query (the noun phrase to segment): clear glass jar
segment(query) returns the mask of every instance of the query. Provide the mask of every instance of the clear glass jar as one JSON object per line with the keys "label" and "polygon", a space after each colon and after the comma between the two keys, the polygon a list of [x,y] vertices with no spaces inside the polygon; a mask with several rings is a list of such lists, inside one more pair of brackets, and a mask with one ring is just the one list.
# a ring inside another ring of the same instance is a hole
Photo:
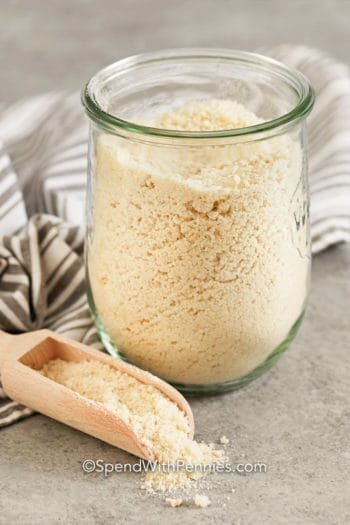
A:
{"label": "clear glass jar", "polygon": [[146,54],[122,60],[100,71],[89,81],[82,94],[82,100],[91,122],[87,216],[86,261],[89,303],[101,338],[109,353],[150,371],[189,393],[219,392],[240,387],[258,376],[276,361],[294,338],[305,311],[310,268],[309,207],[304,122],[313,105],[313,92],[307,80],[300,74],[271,59],[251,53],[211,49],[184,49]]}

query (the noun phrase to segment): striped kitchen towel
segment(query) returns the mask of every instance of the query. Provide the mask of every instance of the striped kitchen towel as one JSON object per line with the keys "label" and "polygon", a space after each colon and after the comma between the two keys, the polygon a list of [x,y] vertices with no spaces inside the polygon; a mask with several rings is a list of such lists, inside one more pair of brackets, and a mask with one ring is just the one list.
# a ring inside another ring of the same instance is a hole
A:
{"label": "striped kitchen towel", "polygon": [[[0,205],[0,328],[8,332],[17,333],[46,327],[79,341],[101,348],[87,305],[84,289],[84,276],[82,260],[83,238],[83,215],[87,160],[87,124],[77,94],[51,93],[20,101],[8,107],[0,107]],[[302,71],[310,80],[316,91],[316,105],[309,119],[309,132],[312,246],[314,254],[338,242],[350,241],[350,73],[347,67],[320,51],[303,47],[281,46],[264,52]],[[0,388],[0,427],[10,424],[33,413],[28,409],[8,400]]]}

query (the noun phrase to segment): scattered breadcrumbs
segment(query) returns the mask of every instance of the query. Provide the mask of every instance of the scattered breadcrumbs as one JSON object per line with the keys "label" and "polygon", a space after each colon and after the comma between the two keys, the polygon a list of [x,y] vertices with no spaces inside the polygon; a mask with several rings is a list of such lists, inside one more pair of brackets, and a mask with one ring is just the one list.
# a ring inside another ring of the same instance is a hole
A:
{"label": "scattered breadcrumbs", "polygon": [[220,444],[226,445],[227,444],[230,442],[228,438],[225,436],[221,436],[219,440]]}
{"label": "scattered breadcrumbs", "polygon": [[183,501],[181,498],[166,498],[165,500],[168,505],[172,507],[178,507],[182,505]]}
{"label": "scattered breadcrumbs", "polygon": [[194,504],[198,507],[204,508],[210,505],[211,503],[210,499],[205,495],[196,494],[193,501],[194,501]]}

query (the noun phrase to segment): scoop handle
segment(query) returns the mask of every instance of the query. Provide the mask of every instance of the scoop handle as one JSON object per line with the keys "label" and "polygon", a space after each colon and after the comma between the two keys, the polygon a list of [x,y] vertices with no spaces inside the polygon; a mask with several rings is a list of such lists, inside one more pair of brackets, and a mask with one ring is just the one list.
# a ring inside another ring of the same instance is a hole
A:
{"label": "scoop handle", "polygon": [[10,334],[0,329],[0,371],[3,362],[8,359],[12,359],[16,360],[38,343],[47,337],[49,331],[44,329],[45,330],[40,330],[21,334],[17,335]]}

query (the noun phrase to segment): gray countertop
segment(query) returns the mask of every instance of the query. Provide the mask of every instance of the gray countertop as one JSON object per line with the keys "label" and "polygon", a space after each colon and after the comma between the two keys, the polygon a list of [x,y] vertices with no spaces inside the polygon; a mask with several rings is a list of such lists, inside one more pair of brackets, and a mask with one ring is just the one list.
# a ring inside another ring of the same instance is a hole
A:
{"label": "gray countertop", "polygon": [[[0,431],[0,524],[70,523],[103,524],[130,523],[178,523],[291,524],[344,524],[350,522],[349,485],[350,460],[349,423],[350,376],[349,372],[350,326],[350,246],[341,245],[314,258],[311,298],[306,317],[296,341],[274,368],[260,379],[239,391],[221,396],[191,400],[199,440],[216,441],[223,433],[232,440],[227,450],[233,462],[265,462],[268,472],[251,474],[215,474],[210,497],[213,503],[206,510],[186,506],[175,509],[167,507],[161,498],[148,496],[139,489],[140,477],[136,474],[115,474],[105,479],[99,474],[83,474],[81,460],[88,458],[114,463],[133,461],[130,455],[42,416],[37,415]],[[3,0],[1,4],[0,31],[0,61],[1,65],[0,102],[52,89],[78,89],[83,81],[103,65],[125,55],[156,48],[195,45],[252,49],[287,42],[318,46],[349,62],[347,46],[350,14],[350,2],[346,0],[280,2],[276,0],[238,0],[234,1],[182,0],[167,3],[160,0],[88,1],[59,0],[47,2],[36,0],[29,2]]]}

